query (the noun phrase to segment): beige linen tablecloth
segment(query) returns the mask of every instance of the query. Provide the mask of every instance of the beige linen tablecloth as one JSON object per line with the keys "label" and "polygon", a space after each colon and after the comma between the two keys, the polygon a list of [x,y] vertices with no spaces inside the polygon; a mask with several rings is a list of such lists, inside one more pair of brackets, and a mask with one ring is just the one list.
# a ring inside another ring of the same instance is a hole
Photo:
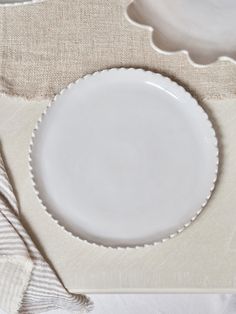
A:
{"label": "beige linen tablecloth", "polygon": [[151,32],[146,28],[139,28],[128,21],[125,16],[125,12],[130,0],[45,0],[44,2],[32,5],[3,8],[0,7],[0,82],[1,90],[9,94],[24,96],[30,98],[51,96],[73,81],[86,74],[105,68],[125,66],[130,67],[142,67],[161,72],[179,81],[200,97],[219,98],[236,96],[236,65],[226,61],[219,62],[207,67],[193,67],[188,61],[186,56],[182,52],[172,56],[160,54],[150,47]]}
{"label": "beige linen tablecloth", "polygon": [[[0,9],[0,90],[7,94],[21,97],[0,96],[0,136],[5,154],[18,195],[22,216],[29,228],[33,237],[54,266],[68,289],[73,292],[166,291],[221,291],[236,291],[236,241],[235,212],[236,196],[233,189],[236,185],[236,170],[235,165],[236,145],[235,141],[236,129],[236,65],[227,61],[218,62],[208,67],[193,67],[182,52],[171,56],[160,54],[152,48],[150,43],[151,33],[147,28],[138,27],[129,23],[125,16],[125,10],[129,0],[47,0],[43,3],[21,7]],[[50,97],[71,82],[85,74],[105,68],[128,66],[147,68],[168,75],[189,89],[201,102],[214,124],[220,141],[221,157],[220,174],[215,193],[203,213],[193,225],[179,236],[162,245],[139,249],[119,250],[95,247],[71,236],[55,223],[42,209],[33,190],[28,169],[28,148],[32,130],[40,114],[46,106]],[[24,98],[42,99],[28,101]]]}

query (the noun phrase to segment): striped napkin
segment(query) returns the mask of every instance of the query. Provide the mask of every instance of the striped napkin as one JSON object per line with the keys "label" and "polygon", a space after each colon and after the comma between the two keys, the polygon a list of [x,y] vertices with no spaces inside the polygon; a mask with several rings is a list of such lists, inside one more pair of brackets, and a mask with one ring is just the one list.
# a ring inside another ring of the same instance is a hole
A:
{"label": "striped napkin", "polygon": [[34,314],[57,309],[64,309],[76,313],[88,313],[92,308],[92,304],[86,296],[80,295],[72,295],[66,290],[58,277],[41,255],[22,225],[18,216],[19,212],[16,199],[6,171],[0,151],[0,308],[6,312],[12,314],[17,313]]}

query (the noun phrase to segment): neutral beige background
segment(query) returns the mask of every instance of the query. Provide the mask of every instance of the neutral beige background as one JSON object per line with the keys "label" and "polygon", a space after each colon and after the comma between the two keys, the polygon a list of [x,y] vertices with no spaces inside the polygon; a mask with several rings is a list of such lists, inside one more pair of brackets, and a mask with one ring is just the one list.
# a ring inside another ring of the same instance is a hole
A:
{"label": "neutral beige background", "polygon": [[50,97],[70,82],[85,74],[108,67],[131,66],[151,69],[168,75],[187,87],[199,99],[213,121],[220,141],[221,155],[221,172],[215,193],[203,213],[193,225],[177,237],[158,246],[138,249],[118,250],[95,247],[71,236],[55,223],[41,207],[33,190],[28,169],[28,146],[32,130],[40,114],[47,104],[46,100],[28,102],[22,99],[0,96],[0,137],[7,162],[13,178],[20,203],[22,216],[43,251],[54,266],[68,289],[74,292],[94,292],[179,291],[236,292],[236,195],[234,191],[236,184],[235,156],[236,152],[236,65],[227,61],[218,62],[208,67],[193,67],[188,61],[185,55],[180,53],[170,56],[160,54],[151,47],[150,42],[151,34],[149,30],[132,25],[125,18],[124,12],[129,0],[46,0],[42,3],[20,7],[0,9],[0,90],[11,95],[19,95],[30,98],[39,99]]}
{"label": "neutral beige background", "polygon": [[143,67],[164,73],[179,81],[200,97],[219,98],[236,96],[236,63],[225,61],[218,62],[208,67],[193,67],[189,62],[185,54],[179,53],[171,56],[157,53],[150,45],[151,31],[147,28],[140,28],[130,23],[125,16],[125,11],[130,0],[46,0],[41,3],[30,5],[4,8],[0,8],[0,90],[10,94],[33,98],[50,96],[59,91],[69,83],[86,74],[105,68],[125,66],[132,67]]}
{"label": "neutral beige background", "polygon": [[235,163],[236,143],[235,139],[236,131],[236,99],[222,101],[216,100],[209,100],[204,102],[204,107],[210,114],[220,137],[221,153],[221,174],[213,197],[197,221],[179,236],[160,245],[147,248],[120,250],[95,247],[71,236],[55,223],[41,207],[34,193],[29,175],[27,158],[29,142],[32,130],[40,114],[47,105],[47,101],[27,101],[5,96],[0,96],[0,136],[6,159],[15,183],[23,217],[46,255],[55,267],[68,289],[74,292],[118,292],[181,291],[236,292],[236,212],[235,208],[236,200],[235,188],[236,184],[236,170]]}

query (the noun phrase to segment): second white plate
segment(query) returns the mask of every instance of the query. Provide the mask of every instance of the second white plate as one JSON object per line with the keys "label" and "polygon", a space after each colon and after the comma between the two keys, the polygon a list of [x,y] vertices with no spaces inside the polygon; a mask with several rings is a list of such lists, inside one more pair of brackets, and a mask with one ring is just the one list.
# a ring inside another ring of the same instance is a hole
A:
{"label": "second white plate", "polygon": [[234,63],[236,58],[236,31],[235,33],[236,21],[235,17],[236,3],[234,0],[227,0],[223,1],[217,0],[199,0],[195,1],[183,0],[133,0],[128,9],[128,13],[132,21],[138,22],[140,24],[149,25],[154,29],[153,40],[157,48],[162,50],[165,53],[171,53],[179,51],[185,51],[195,63],[206,65],[210,63],[215,62],[218,58],[223,59],[229,59]]}
{"label": "second white plate", "polygon": [[30,163],[35,187],[43,204],[58,222],[75,235],[90,242],[113,247],[138,246],[159,242],[180,232],[194,220],[202,210],[210,196],[216,180],[218,165],[218,150],[216,136],[207,115],[194,99],[180,86],[159,74],[132,69],[112,69],[90,75],[69,86],[54,101],[38,124],[34,132],[30,155]]}
{"label": "second white plate", "polygon": [[0,0],[0,7],[3,6],[15,6],[29,4],[38,3],[43,1],[45,0]]}

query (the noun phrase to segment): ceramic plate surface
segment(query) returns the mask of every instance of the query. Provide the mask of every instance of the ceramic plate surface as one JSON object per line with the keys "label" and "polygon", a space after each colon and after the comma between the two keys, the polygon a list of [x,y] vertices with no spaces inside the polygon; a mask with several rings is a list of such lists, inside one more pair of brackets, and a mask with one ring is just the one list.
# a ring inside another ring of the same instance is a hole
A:
{"label": "ceramic plate surface", "polygon": [[157,47],[166,52],[171,52],[183,50],[187,51],[194,62],[201,64],[208,64],[214,62],[218,58],[223,56],[236,59],[236,20],[235,16],[236,8],[236,0],[230,0],[223,1],[219,0],[200,0],[196,1],[182,0],[134,0],[128,8],[128,14],[131,19],[141,24],[152,26],[154,30],[153,40]]}
{"label": "ceramic plate surface", "polygon": [[207,115],[192,97],[180,86],[159,74],[133,69],[112,69],[89,75],[70,86],[57,96],[38,123],[33,135],[30,154],[30,164],[35,187],[43,204],[56,220],[74,235],[93,243],[114,247],[139,246],[159,242],[180,232],[196,218],[209,198],[214,187],[218,165],[218,151],[215,133]]}
{"label": "ceramic plate surface", "polygon": [[3,6],[11,6],[20,5],[33,3],[37,3],[45,1],[46,0],[0,0],[0,7]]}

